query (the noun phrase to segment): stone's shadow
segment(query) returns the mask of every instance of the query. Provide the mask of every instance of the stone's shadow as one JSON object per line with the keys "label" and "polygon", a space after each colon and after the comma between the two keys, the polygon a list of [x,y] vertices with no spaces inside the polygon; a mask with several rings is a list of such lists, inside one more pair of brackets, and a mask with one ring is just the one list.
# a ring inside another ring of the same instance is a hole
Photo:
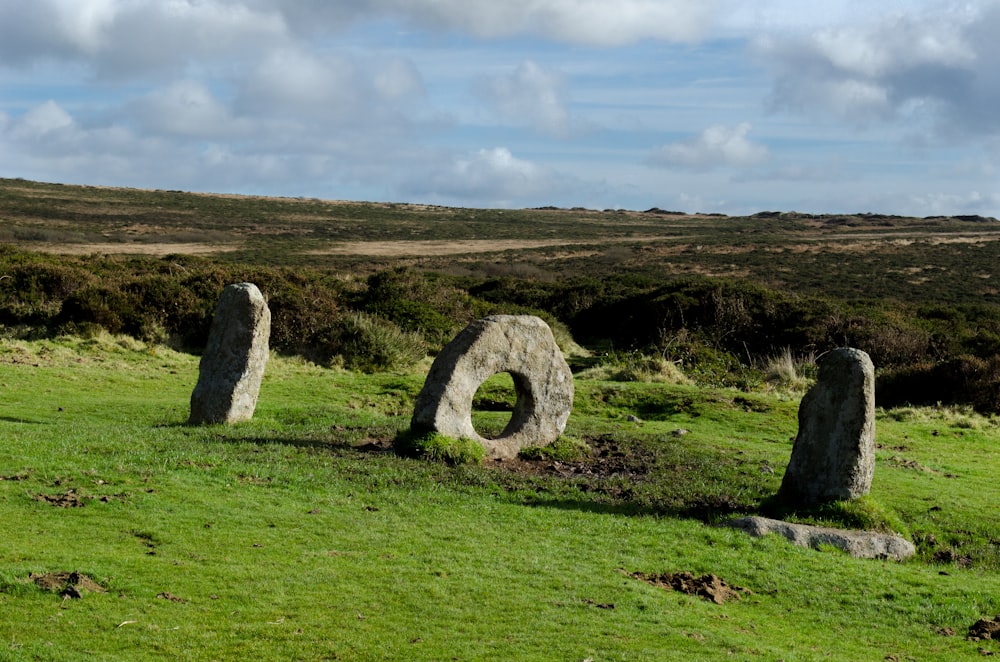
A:
{"label": "stone's shadow", "polygon": [[394,452],[391,438],[386,440],[366,440],[360,444],[337,439],[308,439],[274,436],[230,437],[220,434],[212,436],[211,441],[220,443],[233,444],[247,443],[262,446],[278,445],[301,448],[331,450],[344,451],[344,450],[370,454],[390,454]]}
{"label": "stone's shadow", "polygon": [[22,418],[5,416],[0,416],[0,421],[4,422],[37,425],[43,425],[50,424],[48,422]]}
{"label": "stone's shadow", "polygon": [[760,509],[748,508],[745,504],[738,507],[734,505],[713,505],[709,503],[697,503],[675,507],[664,505],[629,503],[620,503],[616,504],[576,499],[542,499],[525,501],[526,506],[549,508],[560,510],[572,510],[589,513],[637,517],[665,517],[696,520],[708,524],[719,524],[724,520],[734,516],[758,513]]}

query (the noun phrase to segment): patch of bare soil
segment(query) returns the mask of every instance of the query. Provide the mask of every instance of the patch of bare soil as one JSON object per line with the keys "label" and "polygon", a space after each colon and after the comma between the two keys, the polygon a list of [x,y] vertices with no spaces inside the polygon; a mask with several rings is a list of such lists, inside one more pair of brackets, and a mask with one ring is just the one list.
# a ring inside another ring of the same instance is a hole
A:
{"label": "patch of bare soil", "polygon": [[753,594],[749,589],[731,585],[713,574],[708,574],[697,577],[692,573],[688,572],[649,574],[639,572],[625,573],[631,577],[665,589],[679,592],[704,598],[720,605],[730,600],[738,600],[744,595]]}
{"label": "patch of bare soil", "polygon": [[932,559],[935,563],[944,564],[955,564],[961,568],[967,568],[972,565],[973,561],[972,557],[956,553],[953,549],[946,548],[937,550],[933,555]]}
{"label": "patch of bare soil", "polygon": [[33,573],[29,575],[29,579],[42,590],[59,593],[62,597],[81,598],[84,591],[96,593],[103,593],[108,590],[88,576],[75,571],[71,572],[63,571],[43,574]]}
{"label": "patch of bare soil", "polygon": [[653,454],[647,450],[640,447],[636,448],[623,444],[609,434],[585,440],[592,450],[591,456],[572,462],[544,459],[534,460],[517,457],[512,459],[496,461],[496,466],[514,472],[533,475],[546,475],[567,478],[601,478],[616,477],[639,478],[646,476],[653,461]]}
{"label": "patch of bare soil", "polygon": [[992,640],[1000,640],[1000,615],[992,619],[981,619],[970,627],[967,639],[971,641]]}
{"label": "patch of bare soil", "polygon": [[41,493],[34,495],[33,499],[55,506],[64,508],[79,507],[86,505],[85,501],[86,497],[81,496],[75,490],[71,489],[61,494],[47,494]]}
{"label": "patch of bare soil", "polygon": [[88,502],[97,501],[104,503],[109,503],[113,501],[122,501],[126,499],[128,495],[124,494],[114,495],[92,496],[81,495],[74,489],[70,489],[65,492],[60,494],[52,494],[38,493],[32,497],[37,501],[47,503],[51,505],[64,508],[79,507],[85,506]]}
{"label": "patch of bare soil", "polygon": [[163,599],[171,602],[182,603],[188,602],[186,600],[174,595],[168,592],[162,592],[155,596],[159,599]]}
{"label": "patch of bare soil", "polygon": [[192,243],[83,243],[79,244],[31,244],[32,249],[50,253],[74,255],[111,254],[130,254],[149,255],[160,257],[173,254],[194,255],[206,255],[237,250],[240,246],[216,244]]}

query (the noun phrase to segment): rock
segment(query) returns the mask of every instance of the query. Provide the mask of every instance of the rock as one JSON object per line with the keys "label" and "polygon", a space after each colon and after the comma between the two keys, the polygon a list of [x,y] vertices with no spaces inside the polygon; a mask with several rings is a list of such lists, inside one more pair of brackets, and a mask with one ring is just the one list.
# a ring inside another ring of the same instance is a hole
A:
{"label": "rock", "polygon": [[191,397],[189,424],[231,423],[252,419],[269,352],[270,313],[263,296],[257,287],[249,282],[227,286],[220,297],[212,323],[206,348],[200,362],[199,379]]}
{"label": "rock", "polygon": [[874,471],[875,455],[875,424],[874,369],[868,354],[857,349],[841,348],[829,352],[818,361],[819,369],[818,381],[801,400],[798,416],[799,428],[788,467],[779,492],[779,498],[787,502],[807,505],[836,500],[855,499],[869,492]]}
{"label": "rock", "polygon": [[[416,400],[411,428],[416,431],[435,431],[448,437],[473,439],[482,445],[491,459],[511,459],[525,447],[546,445],[556,440],[565,428],[572,406],[574,390],[572,374],[547,324],[535,316],[496,315],[473,322],[444,347],[433,363],[423,387]],[[504,372],[511,373],[516,393],[516,401],[510,422],[496,439],[487,439],[479,435],[473,426],[471,418],[472,401],[478,388],[491,376]]]}
{"label": "rock", "polygon": [[845,530],[797,524],[755,516],[733,519],[725,525],[740,529],[755,537],[761,537],[773,533],[780,535],[799,546],[815,549],[822,545],[831,545],[857,558],[887,559],[901,561],[914,555],[916,550],[913,544],[899,536],[856,530]]}

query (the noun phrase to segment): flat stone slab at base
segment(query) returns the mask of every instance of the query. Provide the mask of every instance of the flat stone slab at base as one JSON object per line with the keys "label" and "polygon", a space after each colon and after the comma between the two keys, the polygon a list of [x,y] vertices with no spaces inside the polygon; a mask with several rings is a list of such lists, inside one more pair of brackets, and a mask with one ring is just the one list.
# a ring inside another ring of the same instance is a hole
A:
{"label": "flat stone slab at base", "polygon": [[900,537],[858,530],[845,530],[791,523],[755,516],[728,520],[727,526],[743,530],[754,537],[761,537],[773,533],[780,535],[799,546],[815,549],[822,545],[830,545],[847,553],[853,557],[860,558],[888,559],[900,561],[913,556],[916,550],[912,543]]}

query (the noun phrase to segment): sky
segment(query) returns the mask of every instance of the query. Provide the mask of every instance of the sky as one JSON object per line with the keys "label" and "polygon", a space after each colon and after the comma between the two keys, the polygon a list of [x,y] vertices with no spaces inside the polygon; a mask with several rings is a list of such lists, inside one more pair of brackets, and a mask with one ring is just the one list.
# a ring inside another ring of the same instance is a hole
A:
{"label": "sky", "polygon": [[748,214],[768,210],[832,213],[866,212],[920,216],[1000,213],[1000,0],[353,0],[0,0],[0,176],[50,182],[313,198],[512,208],[547,206]]}

